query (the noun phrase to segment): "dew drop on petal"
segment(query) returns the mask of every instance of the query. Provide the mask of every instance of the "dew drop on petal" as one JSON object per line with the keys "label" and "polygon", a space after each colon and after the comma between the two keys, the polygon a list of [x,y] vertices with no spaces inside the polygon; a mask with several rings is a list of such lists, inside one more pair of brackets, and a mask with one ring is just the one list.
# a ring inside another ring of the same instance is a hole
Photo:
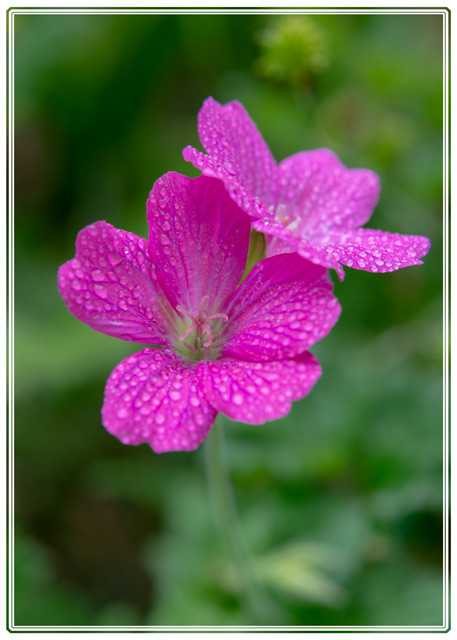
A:
{"label": "dew drop on petal", "polygon": [[108,291],[107,288],[102,285],[100,285],[96,284],[95,286],[94,284],[94,290],[98,296],[99,296],[104,299],[106,299],[108,295]]}
{"label": "dew drop on petal", "polygon": [[97,269],[92,271],[91,276],[94,281],[99,282],[104,280],[104,275],[101,270]]}
{"label": "dew drop on petal", "polygon": [[233,403],[238,406],[242,405],[243,403],[243,397],[241,394],[237,393],[235,393],[232,398]]}

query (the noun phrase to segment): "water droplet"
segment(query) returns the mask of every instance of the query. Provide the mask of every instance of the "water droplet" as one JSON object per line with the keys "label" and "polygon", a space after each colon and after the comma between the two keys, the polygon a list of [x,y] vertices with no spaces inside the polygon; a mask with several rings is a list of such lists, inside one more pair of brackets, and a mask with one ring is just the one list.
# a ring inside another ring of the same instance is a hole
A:
{"label": "water droplet", "polygon": [[117,412],[117,417],[121,419],[126,418],[128,415],[128,411],[124,408],[120,408]]}
{"label": "water droplet", "polygon": [[155,422],[160,425],[161,423],[162,425],[165,421],[165,417],[163,414],[159,413],[155,416]]}
{"label": "water droplet", "polygon": [[123,259],[123,258],[120,254],[112,252],[111,251],[108,255],[108,259],[111,265],[114,267],[121,263]]}
{"label": "water droplet", "polygon": [[106,299],[108,296],[108,292],[107,288],[102,285],[98,284],[97,284],[95,285],[94,286],[94,290],[98,296],[104,299]]}
{"label": "water droplet", "polygon": [[172,390],[170,393],[170,398],[174,401],[178,401],[181,399],[181,395],[179,391],[175,390]]}
{"label": "water droplet", "polygon": [[237,393],[235,393],[232,398],[233,403],[238,406],[242,405],[243,403],[243,397],[241,394]]}
{"label": "water droplet", "polygon": [[97,269],[98,270],[93,270],[91,274],[92,279],[97,282],[100,282],[104,280],[104,275],[101,270]]}

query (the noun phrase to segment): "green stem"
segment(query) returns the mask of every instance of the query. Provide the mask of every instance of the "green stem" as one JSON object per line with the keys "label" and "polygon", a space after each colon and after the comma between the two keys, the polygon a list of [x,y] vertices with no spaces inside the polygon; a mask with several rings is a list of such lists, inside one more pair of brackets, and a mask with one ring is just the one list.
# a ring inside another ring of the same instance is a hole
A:
{"label": "green stem", "polygon": [[217,419],[205,442],[206,467],[210,496],[215,517],[221,536],[229,552],[238,575],[243,594],[242,603],[247,605],[254,617],[265,625],[265,619],[269,617],[265,594],[255,575],[253,564],[253,560],[241,531],[226,460],[222,423]]}

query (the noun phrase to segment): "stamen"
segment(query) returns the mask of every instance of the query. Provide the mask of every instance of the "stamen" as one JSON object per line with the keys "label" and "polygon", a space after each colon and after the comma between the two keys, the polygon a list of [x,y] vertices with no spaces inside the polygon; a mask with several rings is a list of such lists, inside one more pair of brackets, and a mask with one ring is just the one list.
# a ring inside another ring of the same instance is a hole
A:
{"label": "stamen", "polygon": [[184,346],[188,348],[192,353],[196,354],[199,352],[193,346],[186,342],[185,341]]}
{"label": "stamen", "polygon": [[294,221],[287,225],[287,229],[290,231],[295,231],[298,227],[300,222],[298,218],[297,217]]}
{"label": "stamen", "polygon": [[[227,314],[223,313],[216,313],[205,316],[204,306],[209,297],[207,294],[201,298],[198,310],[196,317],[184,309],[181,305],[177,305],[176,310],[181,314],[190,320],[191,324],[187,327],[179,339],[191,352],[197,355],[203,351],[203,355],[206,361],[210,359],[211,348],[213,344],[219,337],[219,332],[213,332],[213,328],[209,321],[220,319],[226,324],[229,319]],[[192,345],[185,341],[192,331],[195,331],[195,338]],[[201,337],[204,332],[205,338]]]}
{"label": "stamen", "polygon": [[206,322],[213,319],[218,318],[223,318],[224,320],[224,322],[228,322],[228,317],[226,314],[222,313],[215,313],[205,318],[204,321]]}
{"label": "stamen", "polygon": [[197,327],[195,325],[191,325],[179,338],[179,341],[183,341],[189,334],[192,331]]}
{"label": "stamen", "polygon": [[189,314],[186,310],[185,311],[181,305],[177,305],[176,310],[182,314],[183,314],[189,318],[190,320],[194,321],[193,315]]}
{"label": "stamen", "polygon": [[210,298],[208,297],[210,296],[207,295],[203,296],[200,302],[198,313],[198,316],[200,319],[201,315],[203,309],[203,306],[206,300]]}
{"label": "stamen", "polygon": [[205,347],[209,347],[211,345],[212,341],[212,337],[211,333],[212,329],[207,323],[204,323],[201,328],[206,334],[208,339],[207,342],[203,343],[204,348]]}

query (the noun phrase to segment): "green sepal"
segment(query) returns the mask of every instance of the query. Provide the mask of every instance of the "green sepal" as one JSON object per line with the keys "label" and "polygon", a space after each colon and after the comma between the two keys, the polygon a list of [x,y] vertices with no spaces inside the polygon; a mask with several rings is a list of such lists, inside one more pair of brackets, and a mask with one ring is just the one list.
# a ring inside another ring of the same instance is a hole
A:
{"label": "green sepal", "polygon": [[260,261],[265,258],[266,243],[264,234],[253,229],[251,229],[249,246],[246,267],[240,282],[242,282],[255,265]]}

